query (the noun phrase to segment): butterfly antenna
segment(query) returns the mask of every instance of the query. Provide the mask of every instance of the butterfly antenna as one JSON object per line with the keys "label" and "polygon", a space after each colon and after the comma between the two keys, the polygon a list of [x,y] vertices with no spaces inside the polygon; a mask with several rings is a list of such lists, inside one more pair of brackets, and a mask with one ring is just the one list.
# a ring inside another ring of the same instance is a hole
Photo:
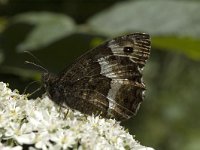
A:
{"label": "butterfly antenna", "polygon": [[42,66],[44,66],[42,62],[35,56],[30,52],[28,51],[23,51],[28,54],[35,59],[38,63],[39,64],[33,63],[35,62],[25,61],[26,64],[30,64],[35,66],[41,69],[46,72],[48,72],[48,70],[47,69]]}
{"label": "butterfly antenna", "polygon": [[31,82],[26,86],[24,90],[23,95],[27,92],[28,88],[35,83],[38,83],[40,81],[35,81]]}
{"label": "butterfly antenna", "polygon": [[42,86],[40,86],[40,87],[28,95],[27,97],[29,97],[36,93],[42,89]]}
{"label": "butterfly antenna", "polygon": [[25,61],[26,64],[30,64],[37,67],[38,68],[42,69],[43,71],[47,72],[49,71],[40,65],[33,63],[35,62]]}
{"label": "butterfly antenna", "polygon": [[35,59],[40,65],[44,66],[44,64],[34,55],[32,55],[34,54],[28,51],[24,51],[24,53],[26,53]]}

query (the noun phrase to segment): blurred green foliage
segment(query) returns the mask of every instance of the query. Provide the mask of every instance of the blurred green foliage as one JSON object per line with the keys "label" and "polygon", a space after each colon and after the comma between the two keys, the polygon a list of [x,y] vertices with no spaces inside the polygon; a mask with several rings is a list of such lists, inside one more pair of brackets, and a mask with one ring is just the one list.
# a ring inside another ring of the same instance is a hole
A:
{"label": "blurred green foliage", "polygon": [[[8,82],[12,88],[17,88],[22,92],[26,85],[33,80],[40,80],[40,73],[30,66],[24,64],[24,60],[35,61],[33,58],[23,52],[24,50],[32,52],[44,65],[49,70],[56,73],[69,65],[79,56],[89,49],[93,48],[105,40],[113,37],[119,35],[132,32],[146,32],[150,34],[152,38],[152,47],[151,56],[144,70],[144,79],[147,85],[146,97],[137,116],[123,123],[136,137],[143,145],[151,146],[157,149],[168,150],[175,150],[179,149],[186,150],[198,150],[200,147],[200,114],[199,110],[200,102],[200,24],[199,13],[200,15],[200,1],[173,0],[169,1],[155,0],[143,1],[95,0],[11,0],[0,0],[0,80],[4,82]],[[36,85],[33,89],[39,87]]]}

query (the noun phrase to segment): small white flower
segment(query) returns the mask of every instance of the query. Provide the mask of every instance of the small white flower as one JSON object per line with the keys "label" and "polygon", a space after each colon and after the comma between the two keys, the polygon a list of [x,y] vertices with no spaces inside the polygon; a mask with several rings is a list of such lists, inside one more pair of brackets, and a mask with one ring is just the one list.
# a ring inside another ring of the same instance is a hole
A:
{"label": "small white flower", "polygon": [[11,147],[9,146],[5,146],[7,147],[4,147],[0,150],[22,150],[22,147],[20,146]]}
{"label": "small white flower", "polygon": [[[25,95],[20,95],[17,90],[11,91],[4,82],[0,82],[0,140],[9,140],[14,142],[4,142],[6,143],[11,143],[3,146],[0,142],[0,149],[5,150],[9,149],[16,150],[21,150],[24,144],[33,144],[28,148],[31,150],[39,149],[46,150],[58,150],[72,148],[82,150],[86,149],[89,150],[114,150],[116,149],[123,150],[127,148],[135,150],[154,150],[147,147],[141,146],[138,142],[134,140],[133,136],[128,133],[119,123],[112,119],[105,119],[98,116],[86,116],[78,111],[73,111],[69,109],[65,108],[61,108],[51,101],[47,96],[43,96],[43,98],[38,98],[34,100],[28,100]],[[11,145],[15,145],[15,147],[11,147]]]}
{"label": "small white flower", "polygon": [[5,110],[1,110],[0,113],[0,128],[4,127],[6,124],[7,126],[7,124],[9,120],[9,119],[6,113],[5,114],[6,111]]}
{"label": "small white flower", "polygon": [[35,138],[36,137],[35,133],[31,132],[32,133],[27,133],[21,134],[17,136],[14,137],[18,143],[23,144],[34,144]]}
{"label": "small white flower", "polygon": [[20,146],[16,146],[12,147],[10,146],[6,146],[1,143],[0,144],[0,150],[22,150],[22,147]]}
{"label": "small white flower", "polygon": [[51,136],[51,141],[55,142],[56,144],[60,146],[64,149],[70,148],[70,147],[72,148],[75,143],[76,145],[77,141],[77,137],[75,133],[76,132],[73,132],[69,130],[58,130],[55,134]]}
{"label": "small white flower", "polygon": [[23,135],[31,132],[31,128],[25,123],[22,124],[22,125],[16,122],[17,123],[11,122],[9,123],[11,124],[7,124],[9,125],[5,127],[6,133],[5,131],[5,136],[9,138],[12,138],[17,140],[18,138],[19,137]]}
{"label": "small white flower", "polygon": [[35,143],[35,147],[39,149],[43,149],[44,150],[48,149],[49,146],[51,146],[50,139],[50,134],[47,132],[40,132],[42,133],[37,133],[35,138],[35,142],[33,143]]}

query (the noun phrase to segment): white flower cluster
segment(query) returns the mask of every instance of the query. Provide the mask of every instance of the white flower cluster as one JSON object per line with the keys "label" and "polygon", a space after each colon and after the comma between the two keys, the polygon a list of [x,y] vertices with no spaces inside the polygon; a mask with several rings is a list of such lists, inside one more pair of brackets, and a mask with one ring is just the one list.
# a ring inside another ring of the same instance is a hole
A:
{"label": "white flower cluster", "polygon": [[113,150],[118,149],[123,150],[152,150],[154,149],[142,146],[137,142],[133,138],[127,131],[114,120],[110,119],[104,119],[97,116],[86,116],[82,114],[77,111],[73,111],[61,108],[53,103],[48,97],[39,98],[30,100],[27,99],[26,95],[20,95],[17,90],[11,91],[4,82],[0,82],[0,150],[14,150],[31,149],[29,150],[41,149],[45,150],[47,149],[54,150],[65,149],[72,148],[70,149],[87,150]]}

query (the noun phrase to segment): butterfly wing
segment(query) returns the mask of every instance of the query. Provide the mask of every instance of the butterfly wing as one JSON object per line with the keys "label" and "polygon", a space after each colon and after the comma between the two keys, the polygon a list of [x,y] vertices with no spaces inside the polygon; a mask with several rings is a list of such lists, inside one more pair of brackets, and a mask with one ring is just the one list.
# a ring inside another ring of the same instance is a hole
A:
{"label": "butterfly wing", "polygon": [[140,33],[134,33],[128,35],[122,36],[108,41],[86,53],[76,60],[76,61],[71,67],[64,71],[60,75],[60,82],[70,81],[70,89],[67,87],[65,92],[71,93],[70,99],[68,96],[64,101],[70,108],[76,109],[86,114],[99,113],[104,117],[113,118],[120,120],[128,119],[136,113],[138,108],[144,97],[145,86],[142,80],[142,74],[141,72],[150,54],[150,38],[148,34]]}

